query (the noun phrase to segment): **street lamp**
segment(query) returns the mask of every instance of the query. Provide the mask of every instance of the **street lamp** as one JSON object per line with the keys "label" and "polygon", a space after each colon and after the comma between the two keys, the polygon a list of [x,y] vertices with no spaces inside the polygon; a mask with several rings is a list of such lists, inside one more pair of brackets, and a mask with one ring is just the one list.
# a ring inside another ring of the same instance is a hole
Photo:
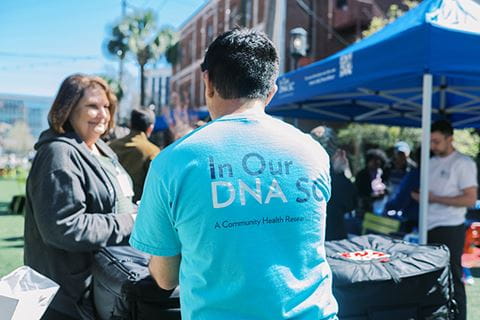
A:
{"label": "street lamp", "polygon": [[297,69],[299,59],[307,55],[308,44],[307,41],[307,31],[301,27],[297,27],[290,31],[290,53],[294,60],[294,69]]}

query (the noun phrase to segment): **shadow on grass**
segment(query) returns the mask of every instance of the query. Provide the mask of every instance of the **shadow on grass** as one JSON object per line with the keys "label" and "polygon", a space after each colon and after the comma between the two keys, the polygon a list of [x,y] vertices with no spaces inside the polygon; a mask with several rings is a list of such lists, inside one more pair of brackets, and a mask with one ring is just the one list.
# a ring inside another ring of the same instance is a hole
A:
{"label": "shadow on grass", "polygon": [[0,248],[5,249],[9,249],[13,248],[18,249],[22,248],[22,249],[24,248],[24,244],[18,244],[16,245],[10,245],[4,246],[0,246]]}
{"label": "shadow on grass", "polygon": [[14,214],[7,210],[8,211],[4,211],[0,210],[0,216],[5,216],[9,215],[16,216],[14,215],[20,216],[20,214]]}
{"label": "shadow on grass", "polygon": [[2,202],[0,202],[0,216],[13,215],[21,215],[19,214],[15,214],[10,211],[10,203]]}
{"label": "shadow on grass", "polygon": [[24,239],[24,237],[22,236],[18,236],[20,237],[16,237],[4,238],[0,240],[12,242],[13,241],[23,241]]}
{"label": "shadow on grass", "polygon": [[480,268],[472,268],[471,271],[472,276],[476,278],[480,278]]}
{"label": "shadow on grass", "polygon": [[9,203],[7,202],[0,202],[0,216],[12,214],[10,212]]}

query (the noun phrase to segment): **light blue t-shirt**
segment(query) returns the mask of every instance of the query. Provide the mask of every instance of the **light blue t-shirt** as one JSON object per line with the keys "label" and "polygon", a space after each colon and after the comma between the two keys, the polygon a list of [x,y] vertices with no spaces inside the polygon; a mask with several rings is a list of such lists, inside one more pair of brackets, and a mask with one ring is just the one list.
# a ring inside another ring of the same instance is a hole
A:
{"label": "light blue t-shirt", "polygon": [[287,124],[262,113],[247,112],[220,118],[200,128],[162,151],[151,164],[133,233],[130,240],[132,246],[153,255],[164,256],[182,255],[179,275],[182,319],[234,320],[273,319],[336,319],[337,305],[331,289],[331,272],[325,258],[324,243],[326,203],[330,196],[329,160],[323,148],[309,136]]}

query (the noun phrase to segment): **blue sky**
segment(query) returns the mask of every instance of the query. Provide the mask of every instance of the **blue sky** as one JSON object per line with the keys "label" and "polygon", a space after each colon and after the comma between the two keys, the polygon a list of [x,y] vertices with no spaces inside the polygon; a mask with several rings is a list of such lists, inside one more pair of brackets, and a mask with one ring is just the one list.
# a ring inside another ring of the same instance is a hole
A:
{"label": "blue sky", "polygon": [[[68,75],[75,72],[94,73],[105,73],[108,69],[111,73],[119,63],[105,57],[102,50],[102,45],[107,34],[108,27],[119,20],[121,12],[121,0],[0,0],[0,93],[30,94],[44,96],[54,96],[62,80]],[[181,24],[198,8],[205,3],[205,0],[128,0],[127,13],[139,8],[151,8],[157,13],[159,24],[177,27]],[[129,70],[136,72],[134,64],[130,63]]]}

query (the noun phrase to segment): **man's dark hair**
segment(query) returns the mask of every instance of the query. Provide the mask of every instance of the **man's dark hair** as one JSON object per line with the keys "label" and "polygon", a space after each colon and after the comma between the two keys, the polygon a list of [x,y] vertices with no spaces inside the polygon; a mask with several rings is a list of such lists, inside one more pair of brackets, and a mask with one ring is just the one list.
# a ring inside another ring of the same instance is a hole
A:
{"label": "man's dark hair", "polygon": [[274,86],[278,74],[279,64],[279,60],[275,47],[265,34],[254,30],[244,29],[234,29],[224,33],[216,38],[210,45],[205,55],[204,61],[201,66],[202,71],[208,71],[209,79],[222,98],[227,99],[236,99],[240,98],[257,99],[265,99]]}
{"label": "man's dark hair", "polygon": [[434,122],[431,127],[431,132],[438,132],[446,136],[452,136],[453,134],[453,128],[450,122],[446,120],[439,120],[435,122]]}
{"label": "man's dark hair", "polygon": [[133,109],[131,112],[131,122],[130,122],[132,130],[136,130],[144,132],[155,122],[155,116],[152,110],[146,109]]}

